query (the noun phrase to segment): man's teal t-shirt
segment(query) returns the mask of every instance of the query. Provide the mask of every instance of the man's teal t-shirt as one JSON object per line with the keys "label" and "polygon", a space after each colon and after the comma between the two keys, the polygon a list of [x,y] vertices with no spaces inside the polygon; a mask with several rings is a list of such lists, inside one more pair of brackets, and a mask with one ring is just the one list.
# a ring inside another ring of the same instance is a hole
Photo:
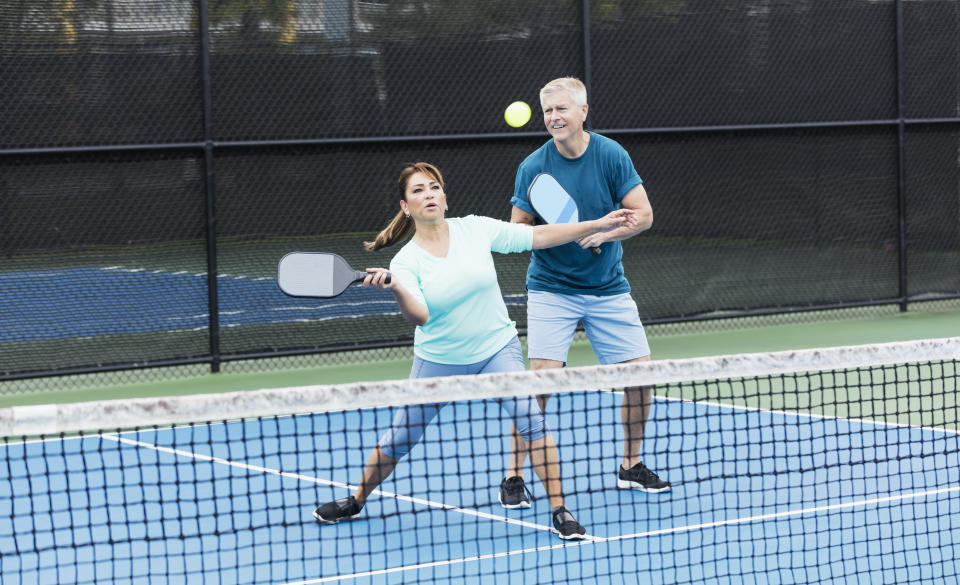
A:
{"label": "man's teal t-shirt", "polygon": [[449,229],[449,246],[446,257],[440,258],[428,253],[412,241],[405,244],[390,262],[390,273],[429,310],[428,323],[415,328],[414,355],[432,362],[446,364],[473,364],[491,357],[517,335],[515,324],[510,318],[499,287],[496,270],[491,252],[508,253],[531,250],[533,243],[533,230],[529,225],[514,224],[486,217],[472,216],[446,219]]}
{"label": "man's teal t-shirt", "polygon": [[[516,176],[515,191],[510,204],[535,216],[535,226],[544,223],[531,206],[527,197],[527,190],[537,174],[548,173],[555,177],[577,203],[580,221],[600,218],[620,207],[620,202],[627,193],[642,182],[627,152],[614,140],[591,132],[589,144],[584,154],[575,159],[564,158],[559,152],[552,139],[531,154],[520,165]],[[551,248],[534,251],[527,273],[527,289],[567,294],[613,295],[631,291],[621,265],[622,247],[620,242],[606,242],[601,247],[602,254],[595,256],[575,242]]]}

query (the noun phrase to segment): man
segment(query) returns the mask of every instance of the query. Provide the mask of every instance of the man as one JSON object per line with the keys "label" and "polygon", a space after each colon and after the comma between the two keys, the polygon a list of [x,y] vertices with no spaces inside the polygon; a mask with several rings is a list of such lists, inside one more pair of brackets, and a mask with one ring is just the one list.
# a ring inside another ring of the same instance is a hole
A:
{"label": "man", "polygon": [[[619,207],[633,209],[639,220],[638,228],[621,228],[551,249],[534,251],[527,275],[528,303],[528,355],[532,370],[564,367],[578,321],[582,321],[592,347],[602,365],[650,360],[649,345],[621,263],[623,241],[651,227],[653,216],[647,194],[627,152],[616,141],[583,129],[588,111],[586,88],[580,80],[570,77],[553,80],[541,89],[540,98],[544,122],[552,138],[523,161],[517,170],[511,222],[530,224],[541,222],[527,199],[527,188],[538,173],[549,173],[557,179],[577,203],[581,220],[601,217]],[[621,417],[625,437],[622,463],[618,471],[618,487],[656,493],[667,491],[672,487],[644,465],[639,456],[645,427],[651,409],[652,387],[625,387]],[[500,488],[499,502],[506,508],[530,507],[528,493],[522,477],[528,447],[514,430],[509,468]],[[551,395],[542,395],[537,397],[544,410]],[[592,255],[589,248],[600,247],[600,255]]]}

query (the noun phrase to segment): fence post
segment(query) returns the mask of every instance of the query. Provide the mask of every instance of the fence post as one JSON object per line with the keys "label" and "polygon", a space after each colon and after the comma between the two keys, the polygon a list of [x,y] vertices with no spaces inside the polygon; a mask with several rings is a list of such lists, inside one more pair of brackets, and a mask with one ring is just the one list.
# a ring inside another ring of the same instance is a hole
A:
{"label": "fence post", "polygon": [[904,103],[904,70],[905,66],[904,53],[903,4],[902,0],[896,0],[896,34],[897,120],[898,160],[898,250],[898,257],[900,312],[907,312],[909,291],[907,271],[907,253],[906,212],[907,208],[905,176],[905,126]]}
{"label": "fence post", "polygon": [[[591,45],[590,30],[591,26],[590,9],[590,0],[582,0],[583,40],[583,63],[584,79],[582,80],[587,90],[588,102],[592,99],[592,72],[591,63],[592,59],[591,52]],[[592,117],[588,117],[586,124],[586,128],[590,130]]]}
{"label": "fence post", "polygon": [[206,212],[207,264],[209,345],[211,372],[219,372],[221,359],[220,352],[217,266],[214,155],[213,147],[211,70],[208,7],[208,0],[199,0],[199,18],[203,103],[203,142]]}

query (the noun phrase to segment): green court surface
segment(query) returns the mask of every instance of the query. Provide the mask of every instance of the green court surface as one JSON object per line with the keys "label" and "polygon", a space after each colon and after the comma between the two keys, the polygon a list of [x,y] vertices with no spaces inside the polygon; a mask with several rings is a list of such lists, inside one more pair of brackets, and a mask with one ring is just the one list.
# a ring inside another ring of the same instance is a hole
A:
{"label": "green court surface", "polygon": [[[665,359],[902,341],[960,336],[960,302],[927,303],[903,313],[895,307],[886,307],[746,319],[733,319],[647,327],[653,359]],[[364,361],[350,359],[350,365],[310,366],[310,358],[290,358],[241,368],[229,363],[224,364],[224,371],[217,374],[205,373],[204,366],[195,366],[175,378],[139,383],[112,384],[96,382],[96,376],[89,377],[89,382],[64,390],[59,382],[47,388],[44,380],[36,380],[30,390],[0,394],[0,408],[9,406],[235,391],[406,378],[412,361],[408,358],[379,361],[372,357]],[[574,343],[567,360],[570,366],[593,365],[597,362],[588,343],[583,339]]]}

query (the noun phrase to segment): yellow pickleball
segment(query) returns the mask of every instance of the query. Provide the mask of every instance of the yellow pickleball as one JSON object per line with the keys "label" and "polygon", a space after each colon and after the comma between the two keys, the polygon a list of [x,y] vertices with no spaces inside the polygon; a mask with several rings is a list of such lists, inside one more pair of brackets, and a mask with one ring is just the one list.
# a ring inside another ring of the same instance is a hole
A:
{"label": "yellow pickleball", "polygon": [[532,111],[529,105],[523,101],[515,101],[508,106],[504,113],[504,118],[507,124],[514,128],[518,128],[524,125],[530,120]]}

